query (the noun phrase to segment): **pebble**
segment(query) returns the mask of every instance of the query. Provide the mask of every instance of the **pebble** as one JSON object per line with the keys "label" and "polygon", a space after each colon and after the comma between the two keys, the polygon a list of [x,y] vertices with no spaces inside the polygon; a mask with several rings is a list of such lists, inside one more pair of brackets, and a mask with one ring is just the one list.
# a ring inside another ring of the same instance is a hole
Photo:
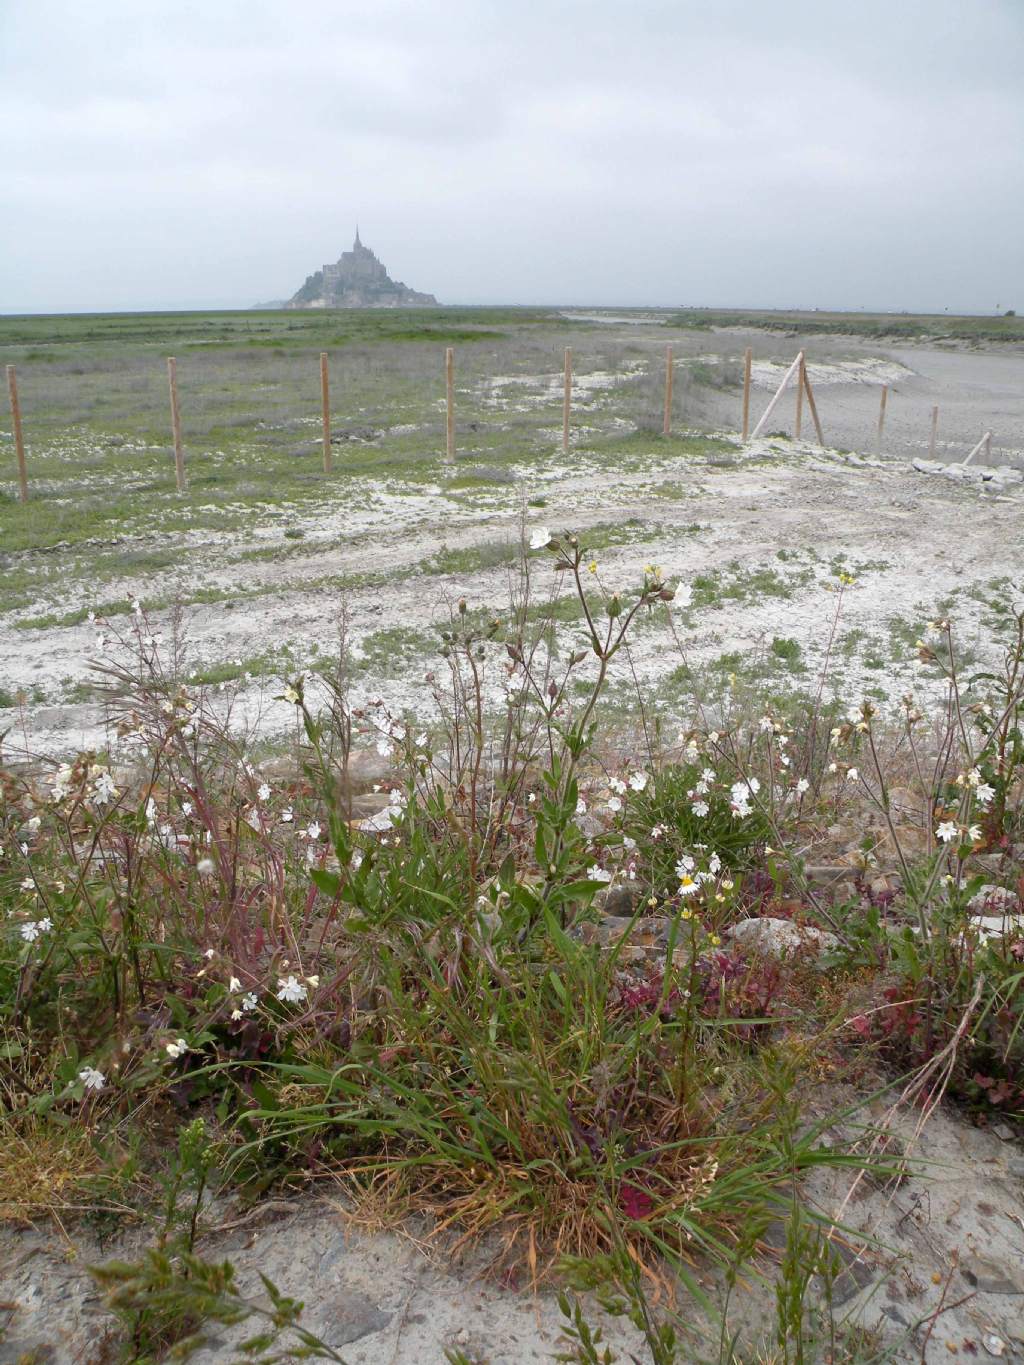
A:
{"label": "pebble", "polygon": [[1020,897],[1012,890],[995,884],[985,883],[968,902],[968,911],[972,914],[992,917],[1013,914],[1021,908]]}
{"label": "pebble", "polygon": [[757,917],[740,921],[726,930],[725,934],[743,946],[779,960],[799,950],[810,950],[817,954],[837,948],[840,942],[835,935],[811,926],[798,925],[788,920],[771,917]]}

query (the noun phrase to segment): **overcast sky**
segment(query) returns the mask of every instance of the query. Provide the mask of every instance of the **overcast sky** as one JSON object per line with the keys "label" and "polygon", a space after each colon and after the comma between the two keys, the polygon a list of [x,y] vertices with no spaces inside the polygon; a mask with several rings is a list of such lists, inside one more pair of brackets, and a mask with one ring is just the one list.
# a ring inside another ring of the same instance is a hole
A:
{"label": "overcast sky", "polygon": [[395,277],[446,302],[787,306],[978,311],[1024,307],[1024,0],[360,0],[0,0],[0,312],[240,306],[291,295],[310,272],[351,245],[355,223]]}

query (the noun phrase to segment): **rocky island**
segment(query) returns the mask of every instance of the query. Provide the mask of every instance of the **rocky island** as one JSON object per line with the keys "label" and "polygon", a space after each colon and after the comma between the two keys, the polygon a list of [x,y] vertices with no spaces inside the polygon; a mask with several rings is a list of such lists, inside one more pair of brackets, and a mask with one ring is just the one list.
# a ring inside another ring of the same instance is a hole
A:
{"label": "rocky island", "polygon": [[433,295],[416,291],[399,281],[392,280],[383,264],[371,249],[362,244],[357,227],[353,248],[342,253],[337,262],[324,264],[322,269],[309,276],[304,284],[286,304],[285,308],[368,308],[436,306],[438,302]]}

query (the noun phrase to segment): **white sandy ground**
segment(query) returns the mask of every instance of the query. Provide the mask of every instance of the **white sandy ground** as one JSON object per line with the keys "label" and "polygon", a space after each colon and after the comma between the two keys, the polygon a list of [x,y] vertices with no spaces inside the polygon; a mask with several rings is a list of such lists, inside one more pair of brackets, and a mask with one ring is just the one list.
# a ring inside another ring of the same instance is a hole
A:
{"label": "white sandy ground", "polygon": [[[894,1187],[814,1177],[807,1187],[813,1208],[839,1219],[846,1230],[833,1244],[847,1266],[834,1291],[838,1319],[852,1315],[879,1332],[899,1362],[993,1359],[1024,1361],[1024,1161],[1018,1147],[939,1110],[915,1143],[916,1112],[900,1112],[891,1123],[910,1159],[907,1177]],[[560,1337],[561,1319],[552,1293],[527,1293],[528,1268],[519,1267],[518,1292],[487,1276],[487,1255],[447,1262],[442,1245],[425,1255],[419,1248],[424,1229],[370,1236],[353,1231],[329,1187],[321,1199],[278,1200],[250,1217],[228,1207],[211,1211],[210,1225],[244,1223],[233,1231],[205,1235],[198,1250],[207,1257],[233,1260],[243,1293],[260,1294],[259,1271],[308,1306],[302,1322],[339,1351],[350,1365],[442,1365],[445,1348],[460,1348],[472,1360],[497,1365],[548,1362],[567,1344]],[[0,1227],[0,1291],[10,1335],[0,1345],[0,1362],[15,1362],[29,1347],[46,1342],[55,1349],[51,1365],[99,1365],[107,1320],[86,1265],[137,1254],[146,1241],[141,1229],[102,1247],[83,1231],[58,1239],[46,1229],[21,1229]],[[774,1303],[770,1285],[749,1276],[737,1286],[732,1321],[748,1343],[770,1327]],[[623,1360],[650,1361],[630,1324],[608,1318],[589,1300],[586,1314]],[[241,1334],[223,1332],[195,1365],[219,1365]],[[885,1122],[892,1095],[856,1116],[857,1124]],[[707,1319],[682,1297],[678,1302],[685,1322],[707,1328]],[[698,1276],[714,1302],[721,1292],[721,1278],[703,1269]],[[821,1103],[839,1111],[849,1097],[822,1093]],[[944,1304],[951,1307],[939,1315],[922,1356],[927,1321]],[[767,1241],[777,1249],[784,1243],[784,1226],[773,1227]],[[849,1127],[826,1134],[825,1142],[856,1136]]]}
{"label": "white sandy ground", "polygon": [[[438,551],[518,539],[525,495],[542,492],[548,505],[529,512],[529,523],[576,530],[639,521],[635,542],[599,553],[601,580],[609,589],[630,588],[647,562],[657,562],[681,591],[673,613],[691,667],[732,652],[765,649],[777,637],[800,642],[811,680],[824,656],[835,600],[830,562],[838,555],[858,579],[845,595],[840,633],[859,630],[879,645],[887,669],[871,669],[863,652],[836,662],[831,687],[854,700],[882,681],[894,700],[910,687],[922,694],[920,671],[912,648],[891,666],[887,623],[901,619],[917,631],[951,595],[960,599],[964,647],[988,648],[966,590],[1002,578],[1021,584],[1021,521],[1024,487],[1015,484],[1002,494],[925,476],[897,461],[849,464],[843,457],[792,443],[765,440],[740,452],[730,467],[654,458],[644,474],[609,472],[589,463],[584,449],[527,474],[522,487],[494,487],[472,508],[437,489],[417,493],[371,488],[362,508],[326,508],[302,517],[301,555],[267,562],[234,562],[239,545],[207,533],[184,536],[186,571],[126,578],[102,594],[169,598],[193,588],[199,571],[203,586],[271,589],[263,596],[189,607],[184,620],[193,667],[248,656],[289,643],[302,664],[313,645],[332,650],[342,603],[336,590],[307,587],[315,577],[412,568]],[[361,640],[381,629],[439,624],[459,597],[500,614],[507,600],[507,571],[496,569],[444,575],[418,574],[381,586],[352,588],[343,598],[357,658]],[[53,692],[93,676],[92,665],[110,653],[97,645],[97,624],[27,631],[0,624],[0,681],[10,690]],[[7,746],[55,756],[77,747],[98,748],[106,741],[102,707],[90,704],[29,706],[18,712]],[[813,577],[787,598],[726,599],[688,619],[684,605],[692,578],[733,565],[750,572],[768,567],[791,582],[808,569]],[[385,676],[367,675],[356,689],[429,721],[429,690],[423,674],[440,660],[424,656]],[[667,624],[650,623],[636,636],[631,658],[639,678],[656,694],[658,679],[680,667],[680,651]],[[286,731],[294,720],[288,704],[273,701],[279,683],[254,683],[230,691],[236,715],[265,735]],[[534,555],[534,588],[543,596],[554,580],[546,556]],[[64,610],[89,605],[88,584],[69,585]],[[269,524],[258,536],[260,543],[288,546],[279,524]],[[171,612],[155,612],[148,626],[169,639]],[[113,617],[114,628],[125,628],[127,617]],[[669,484],[671,497],[654,495]]]}

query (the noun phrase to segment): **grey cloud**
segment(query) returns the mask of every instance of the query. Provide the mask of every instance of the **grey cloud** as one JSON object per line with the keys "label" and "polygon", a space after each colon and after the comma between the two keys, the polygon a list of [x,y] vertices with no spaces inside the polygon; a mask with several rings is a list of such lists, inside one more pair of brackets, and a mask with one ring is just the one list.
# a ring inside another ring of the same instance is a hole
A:
{"label": "grey cloud", "polygon": [[292,292],[308,272],[348,244],[355,220],[395,274],[446,301],[699,303],[989,309],[1023,291],[1021,142],[1024,136],[1024,8],[1014,0],[938,0],[834,5],[788,0],[769,6],[755,0],[515,3],[496,0],[310,0],[207,4],[125,0],[10,0],[0,12],[1,307],[39,309],[239,305]]}

